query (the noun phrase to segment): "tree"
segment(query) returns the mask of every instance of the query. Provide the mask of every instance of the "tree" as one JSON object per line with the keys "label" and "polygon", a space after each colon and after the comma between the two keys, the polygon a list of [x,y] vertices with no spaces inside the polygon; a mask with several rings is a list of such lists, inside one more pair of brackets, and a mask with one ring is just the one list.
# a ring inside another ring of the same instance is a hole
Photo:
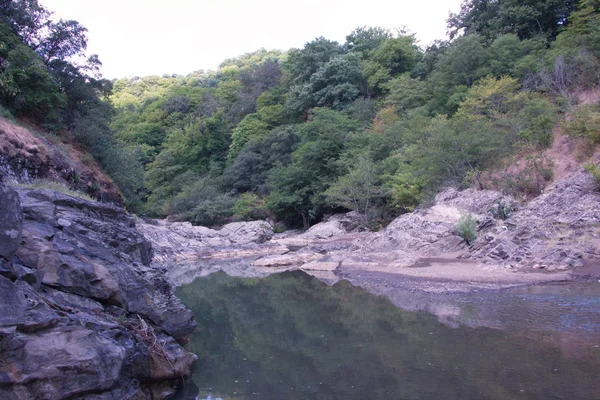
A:
{"label": "tree", "polygon": [[317,107],[313,112],[311,120],[305,124],[296,125],[301,142],[292,155],[292,162],[287,165],[272,169],[269,175],[269,184],[270,194],[267,200],[267,207],[284,219],[290,222],[294,222],[301,218],[304,226],[308,227],[311,221],[320,217],[327,206],[323,193],[343,171],[338,161],[345,147],[348,137],[359,125],[357,121],[351,120],[342,113]]}
{"label": "tree", "polygon": [[571,0],[467,0],[462,3],[460,12],[456,14],[451,14],[447,22],[451,37],[455,37],[461,32],[467,35],[475,33],[482,35],[489,41],[501,35],[510,33],[515,34],[521,39],[530,39],[541,34],[550,41],[554,39],[562,28],[568,24],[570,13],[574,10],[575,2]]}
{"label": "tree", "polygon": [[421,54],[413,35],[404,35],[387,39],[377,48],[371,52],[369,59],[366,63],[364,72],[368,82],[371,87],[378,91],[382,89],[382,85],[396,75],[411,71],[415,67],[421,56]]}
{"label": "tree", "polygon": [[340,109],[348,105],[361,94],[366,95],[367,90],[360,63],[360,59],[354,54],[345,54],[331,57],[328,61],[321,64],[305,82],[293,85],[290,89],[287,101],[288,109],[294,114],[299,115],[313,107],[330,107],[336,109]]}
{"label": "tree", "polygon": [[361,59],[365,59],[369,57],[370,53],[379,47],[384,41],[393,37],[392,33],[387,29],[379,27],[368,27],[359,27],[353,30],[350,34],[346,36],[346,41],[344,46],[347,51],[353,53],[357,53]]}
{"label": "tree", "polygon": [[0,22],[0,97],[2,104],[11,110],[17,115],[28,115],[40,121],[51,121],[56,122],[58,118],[57,110],[66,103],[66,97],[61,92],[57,83],[37,54],[21,42],[4,22]]}
{"label": "tree", "polygon": [[364,156],[360,156],[347,174],[340,177],[324,192],[328,202],[335,206],[340,206],[360,213],[365,216],[366,223],[368,224],[378,201],[383,197],[386,193],[379,180],[375,166],[371,160]]}
{"label": "tree", "polygon": [[308,82],[313,74],[333,57],[343,53],[343,49],[337,42],[328,40],[322,37],[320,37],[306,44],[302,50],[295,49],[290,51],[288,58],[284,65],[284,68],[288,75],[288,80],[291,85],[299,85]]}

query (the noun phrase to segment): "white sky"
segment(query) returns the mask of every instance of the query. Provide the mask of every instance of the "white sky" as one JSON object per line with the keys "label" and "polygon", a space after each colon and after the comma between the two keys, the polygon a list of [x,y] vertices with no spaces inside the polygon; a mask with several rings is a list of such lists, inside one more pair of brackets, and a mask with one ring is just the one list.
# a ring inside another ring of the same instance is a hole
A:
{"label": "white sky", "polygon": [[398,28],[404,26],[414,33],[422,46],[436,39],[444,38],[448,12],[458,12],[461,0],[296,0],[104,0],[100,1],[82,0],[38,0],[58,18],[77,20],[88,29],[88,49],[90,54],[97,53],[103,64],[102,72],[105,78],[170,74],[185,74],[201,69],[215,69],[223,60],[262,48],[286,50],[293,47],[300,48],[318,36],[343,42],[346,35],[358,26],[379,26],[387,28]]}

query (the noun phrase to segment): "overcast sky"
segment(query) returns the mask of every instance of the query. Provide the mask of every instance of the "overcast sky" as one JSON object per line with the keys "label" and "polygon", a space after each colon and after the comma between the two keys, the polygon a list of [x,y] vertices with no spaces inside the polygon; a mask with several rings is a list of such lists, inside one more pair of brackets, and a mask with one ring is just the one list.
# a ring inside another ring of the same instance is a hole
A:
{"label": "overcast sky", "polygon": [[185,74],[202,69],[215,69],[223,60],[262,48],[286,50],[293,47],[299,47],[319,36],[343,42],[346,35],[358,26],[379,26],[389,28],[406,27],[416,35],[421,46],[445,37],[446,19],[450,11],[458,12],[461,0],[292,0],[104,0],[100,1],[80,0],[39,0],[45,7],[54,12],[57,18],[77,20],[88,29],[88,52],[98,54],[103,64],[103,75],[107,78],[170,74]]}

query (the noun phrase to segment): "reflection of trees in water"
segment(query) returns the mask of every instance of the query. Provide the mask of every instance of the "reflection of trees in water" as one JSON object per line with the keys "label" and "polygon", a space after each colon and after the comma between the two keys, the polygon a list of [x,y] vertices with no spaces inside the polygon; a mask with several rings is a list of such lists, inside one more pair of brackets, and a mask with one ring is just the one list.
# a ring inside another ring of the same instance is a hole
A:
{"label": "reflection of trees in water", "polygon": [[421,399],[429,398],[472,399],[486,398],[493,399],[545,399],[556,396],[574,399],[591,399],[600,388],[594,377],[600,362],[564,360],[557,349],[498,330],[465,328],[453,329],[439,323],[433,316],[400,310],[386,299],[372,295],[343,281],[331,287],[301,272],[291,272],[260,279],[234,278],[219,272],[178,289],[179,296],[195,313],[198,324],[190,349],[200,356],[194,379],[201,393],[207,390],[226,398],[297,399]]}

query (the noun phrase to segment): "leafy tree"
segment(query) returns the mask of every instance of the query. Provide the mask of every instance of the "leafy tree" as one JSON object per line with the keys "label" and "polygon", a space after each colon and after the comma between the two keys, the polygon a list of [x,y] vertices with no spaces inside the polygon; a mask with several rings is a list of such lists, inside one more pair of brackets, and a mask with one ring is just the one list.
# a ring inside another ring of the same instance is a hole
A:
{"label": "leafy tree", "polygon": [[261,194],[268,194],[267,182],[269,171],[274,168],[288,165],[292,160],[292,153],[297,147],[300,140],[297,130],[295,126],[289,126],[276,128],[269,132],[263,137],[252,138],[241,150],[239,154],[234,160],[232,164],[227,167],[224,173],[225,182],[227,186],[241,192],[252,191]]}
{"label": "leafy tree", "polygon": [[411,71],[415,67],[421,56],[420,51],[416,44],[416,39],[412,34],[386,39],[378,48],[372,51],[369,58],[365,65],[365,75],[370,86],[376,90],[382,89],[382,85],[396,75]]}
{"label": "leafy tree", "polygon": [[284,68],[288,75],[288,79],[291,85],[300,85],[308,82],[313,74],[333,57],[343,53],[342,47],[336,42],[328,40],[322,37],[320,37],[306,44],[303,49],[298,50],[296,49],[290,51],[286,62]]}
{"label": "leafy tree", "polygon": [[354,30],[348,35],[346,37],[346,41],[344,46],[347,51],[353,53],[357,53],[361,59],[365,59],[369,57],[370,53],[376,49],[385,41],[393,37],[392,33],[387,29],[379,27],[365,27],[359,27]]}
{"label": "leafy tree", "polygon": [[233,217],[237,220],[243,220],[241,221],[264,219],[266,216],[266,211],[264,201],[257,195],[253,193],[243,193],[238,199],[232,207]]}
{"label": "leafy tree", "polygon": [[367,226],[373,214],[374,210],[378,203],[386,193],[379,180],[375,166],[371,160],[363,156],[355,160],[354,164],[347,174],[339,177],[325,192],[325,196],[330,203],[335,206],[340,206],[360,213],[365,216]]}
{"label": "leafy tree", "polygon": [[362,71],[358,57],[352,54],[346,54],[333,57],[319,68],[312,75],[307,83],[293,86],[290,90],[287,102],[288,107],[294,114],[299,114],[313,107],[329,107],[335,109],[341,109],[349,104],[358,97],[361,93],[366,94],[366,84],[363,78]]}
{"label": "leafy tree", "polygon": [[263,136],[269,129],[269,124],[262,121],[259,114],[249,114],[244,118],[232,132],[230,148],[227,157],[229,161],[232,161],[240,152],[245,144],[251,139]]}
{"label": "leafy tree", "polygon": [[43,121],[47,118],[57,118],[57,109],[63,106],[66,102],[66,98],[60,91],[58,85],[41,60],[34,51],[24,45],[5,23],[0,22],[0,97],[3,105],[9,108],[18,115],[28,115]]}
{"label": "leafy tree", "polygon": [[388,93],[384,101],[386,104],[395,106],[396,110],[400,112],[404,112],[411,109],[425,105],[433,96],[433,92],[429,86],[428,83],[419,79],[412,79],[407,72],[387,82],[384,86]]}
{"label": "leafy tree", "polygon": [[292,160],[290,164],[273,169],[269,175],[270,194],[267,200],[267,207],[282,218],[292,222],[300,216],[304,227],[308,227],[311,221],[320,217],[326,205],[323,193],[341,172],[338,161],[344,149],[347,138],[351,132],[358,127],[358,123],[335,111],[317,108],[313,110],[312,118],[309,122],[299,125],[298,130],[301,141],[299,145],[292,154]]}
{"label": "leafy tree", "polygon": [[460,12],[456,14],[451,14],[448,20],[448,28],[451,33],[451,37],[455,36],[461,32],[468,34],[476,33],[484,36],[488,40],[492,40],[499,35],[512,33],[517,35],[521,39],[529,39],[539,35],[545,36],[550,40],[554,39],[562,27],[568,24],[569,17],[574,8],[575,2],[570,0],[505,0],[501,1],[489,0],[467,0],[462,3]]}

